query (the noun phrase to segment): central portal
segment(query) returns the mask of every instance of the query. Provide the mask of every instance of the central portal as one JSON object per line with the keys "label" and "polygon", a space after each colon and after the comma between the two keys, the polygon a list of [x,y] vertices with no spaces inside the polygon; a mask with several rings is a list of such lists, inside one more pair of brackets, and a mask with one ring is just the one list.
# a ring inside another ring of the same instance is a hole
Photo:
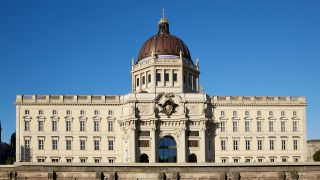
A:
{"label": "central portal", "polygon": [[177,152],[176,143],[173,137],[169,136],[164,136],[166,137],[161,138],[159,142],[159,162],[162,163],[176,163],[177,161]]}

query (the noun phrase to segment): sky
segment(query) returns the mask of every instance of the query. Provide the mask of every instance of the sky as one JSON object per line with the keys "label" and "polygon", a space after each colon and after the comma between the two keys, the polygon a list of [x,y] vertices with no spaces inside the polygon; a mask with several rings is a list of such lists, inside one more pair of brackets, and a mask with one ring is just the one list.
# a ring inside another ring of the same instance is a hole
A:
{"label": "sky", "polygon": [[161,15],[161,9],[165,7],[165,14],[169,21],[171,33],[181,38],[188,46],[193,59],[199,58],[200,72],[200,81],[206,93],[213,95],[254,96],[307,96],[307,135],[308,139],[320,138],[320,68],[320,1],[316,0],[301,1],[293,0],[243,0],[171,1],[173,0],[105,1],[59,0],[51,1],[33,0],[27,1],[1,0],[0,5],[0,119],[2,123],[2,140],[8,143],[11,135],[15,130],[15,95],[20,94],[95,94],[99,95],[110,94],[114,95],[127,93],[131,91],[130,69],[132,57],[136,59],[140,48],[147,39],[157,33],[157,23]]}

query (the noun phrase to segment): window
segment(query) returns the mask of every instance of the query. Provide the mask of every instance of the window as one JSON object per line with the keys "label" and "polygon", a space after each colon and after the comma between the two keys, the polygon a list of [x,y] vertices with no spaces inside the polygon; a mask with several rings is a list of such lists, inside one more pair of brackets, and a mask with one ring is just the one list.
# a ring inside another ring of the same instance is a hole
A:
{"label": "window", "polygon": [[56,139],[52,140],[52,150],[57,150],[58,148],[58,140],[54,140]]}
{"label": "window", "polygon": [[[149,147],[150,145],[149,144],[149,140],[138,140],[138,147]],[[188,143],[189,147],[190,147],[190,143],[188,140],[189,145]]]}
{"label": "window", "polygon": [[113,158],[108,158],[108,162],[110,163],[114,163],[115,161],[115,159]]}
{"label": "window", "polygon": [[37,158],[38,162],[45,162],[45,158],[38,158],[38,160]]}
{"label": "window", "polygon": [[100,140],[94,140],[94,150],[100,150]]}
{"label": "window", "polygon": [[54,163],[58,163],[59,161],[59,159],[57,158],[51,158],[51,161]]}
{"label": "window", "polygon": [[274,140],[269,140],[270,150],[274,150]]}
{"label": "window", "polygon": [[257,132],[262,132],[262,122],[261,121],[257,121]]}
{"label": "window", "polygon": [[156,75],[156,81],[161,81],[161,75],[162,74],[158,73]]}
{"label": "window", "polygon": [[299,162],[299,158],[297,157],[292,158],[294,159],[294,162]]}
{"label": "window", "polygon": [[234,158],[234,163],[238,163],[239,161],[239,159],[238,158]]}
{"label": "window", "polygon": [[139,86],[139,83],[140,81],[138,77],[136,80],[136,86]]}
{"label": "window", "polygon": [[25,148],[30,148],[30,140],[29,139],[25,139],[24,142]]}
{"label": "window", "polygon": [[173,81],[176,82],[177,82],[177,73],[173,73]]}
{"label": "window", "polygon": [[43,110],[39,110],[39,115],[43,115]]}
{"label": "window", "polygon": [[53,120],[52,123],[52,131],[57,131],[58,127],[57,128],[58,122],[55,120]]}
{"label": "window", "polygon": [[298,140],[293,140],[293,148],[294,150],[298,150]]}
{"label": "window", "polygon": [[286,157],[282,157],[282,162],[287,162],[287,158]]}
{"label": "window", "polygon": [[69,132],[71,131],[71,122],[72,121],[68,120],[66,122],[66,131]]}
{"label": "window", "polygon": [[297,121],[293,121],[293,132],[297,132],[298,130],[298,122]]}
{"label": "window", "polygon": [[80,115],[85,115],[85,111],[84,110],[80,110]]}
{"label": "window", "polygon": [[164,79],[165,77],[165,81],[169,81],[169,73],[165,73],[164,76],[165,74]]}
{"label": "window", "polygon": [[108,150],[114,150],[114,141],[112,140],[108,140]]}
{"label": "window", "polygon": [[233,132],[237,132],[238,130],[238,122],[237,121],[233,121]]}
{"label": "window", "polygon": [[29,110],[25,110],[25,115],[29,115],[30,113],[30,111]]}
{"label": "window", "polygon": [[246,158],[245,161],[246,163],[250,163],[251,161],[251,159],[250,158]]}
{"label": "window", "polygon": [[38,142],[38,148],[39,150],[43,150],[44,148],[44,140],[43,139],[39,139]]}
{"label": "window", "polygon": [[109,132],[113,131],[113,121],[108,121],[108,130]]}
{"label": "window", "polygon": [[148,83],[152,82],[151,81],[151,74],[148,74]]}
{"label": "window", "polygon": [[270,162],[275,162],[275,159],[274,158],[270,158]]}
{"label": "window", "polygon": [[245,132],[250,132],[250,122],[249,121],[245,121]]}
{"label": "window", "polygon": [[99,115],[99,111],[97,110],[95,110],[94,113],[94,115]]}
{"label": "window", "polygon": [[233,116],[237,116],[237,111],[233,111]]}
{"label": "window", "polygon": [[80,121],[80,131],[85,131],[85,121]]}
{"label": "window", "polygon": [[100,121],[96,120],[94,122],[94,132],[98,132],[99,130],[99,122]]}
{"label": "window", "polygon": [[142,84],[144,85],[146,83],[145,80],[145,76],[143,76],[142,79]]}
{"label": "window", "polygon": [[30,131],[30,121],[29,120],[25,120],[24,123],[24,130],[26,131]]}
{"label": "window", "polygon": [[274,130],[274,123],[275,122],[271,121],[269,123],[269,132],[273,132]]}
{"label": "window", "polygon": [[258,158],[258,162],[263,162],[263,158]]}
{"label": "window", "polygon": [[[186,74],[184,74],[183,79],[183,83],[186,84],[186,78],[187,80]],[[184,73],[186,73],[185,71]]]}
{"label": "window", "polygon": [[66,162],[68,163],[72,163],[72,158],[66,158]]}
{"label": "window", "polygon": [[66,150],[72,150],[72,141],[68,139],[66,141]]}
{"label": "window", "polygon": [[221,116],[225,116],[225,111],[221,111],[220,114],[221,112]]}
{"label": "window", "polygon": [[100,158],[95,158],[94,161],[96,163],[100,163]]}
{"label": "window", "polygon": [[38,120],[38,131],[43,131],[44,129],[44,121],[40,120],[39,122]]}
{"label": "window", "polygon": [[226,141],[225,140],[221,140],[221,150],[224,150],[222,151],[226,150]]}
{"label": "window", "polygon": [[238,140],[233,140],[233,150],[238,150]]}
{"label": "window", "polygon": [[188,84],[191,85],[192,85],[192,81],[191,83],[192,79],[192,78],[190,74],[189,73],[188,80]]}
{"label": "window", "polygon": [[57,115],[57,110],[53,110],[52,113],[53,115]]}
{"label": "window", "polygon": [[293,111],[293,116],[296,116],[297,114],[297,112],[295,111]]}
{"label": "window", "polygon": [[86,148],[86,144],[85,140],[81,139],[80,142],[80,150],[85,150]]}
{"label": "window", "polygon": [[250,150],[251,147],[250,146],[251,142],[250,144],[250,140],[245,140],[246,150]]}
{"label": "window", "polygon": [[226,163],[227,161],[227,159],[226,158],[222,158],[221,161],[222,163]]}
{"label": "window", "polygon": [[285,132],[286,130],[286,122],[285,121],[281,121],[281,132]]}
{"label": "window", "polygon": [[282,147],[281,145],[282,149],[282,150],[286,150],[286,140],[281,140]]}
{"label": "window", "polygon": [[273,111],[269,111],[269,116],[273,116]]}
{"label": "window", "polygon": [[108,113],[109,116],[113,115],[113,111],[111,110],[109,110]]}
{"label": "window", "polygon": [[258,140],[257,142],[258,146],[258,150],[262,150],[262,140]]}
{"label": "window", "polygon": [[69,110],[67,110],[66,113],[67,115],[71,115],[71,111]]}
{"label": "window", "polygon": [[80,162],[82,163],[86,163],[86,158],[80,158]]}
{"label": "window", "polygon": [[257,111],[257,116],[261,116],[261,114],[262,116],[261,111]]}
{"label": "window", "polygon": [[249,116],[249,111],[245,111],[245,116]]}
{"label": "window", "polygon": [[281,111],[281,116],[285,116],[285,111]]}
{"label": "window", "polygon": [[225,124],[226,122],[225,121],[221,121],[221,122],[220,126],[221,124],[220,130],[221,128],[221,132],[225,132]]}

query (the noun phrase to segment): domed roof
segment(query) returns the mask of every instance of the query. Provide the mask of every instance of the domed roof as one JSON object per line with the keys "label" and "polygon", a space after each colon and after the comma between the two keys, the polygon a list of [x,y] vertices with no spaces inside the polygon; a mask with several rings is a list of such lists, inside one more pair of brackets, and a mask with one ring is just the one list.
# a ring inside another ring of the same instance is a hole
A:
{"label": "domed roof", "polygon": [[152,53],[159,55],[173,55],[180,56],[180,50],[181,52],[183,57],[191,61],[192,62],[190,53],[188,48],[186,44],[180,39],[169,32],[169,24],[166,18],[162,17],[159,22],[158,25],[158,34],[155,35],[148,39],[143,45],[140,50],[138,57],[138,61],[139,61],[147,57],[151,57]]}

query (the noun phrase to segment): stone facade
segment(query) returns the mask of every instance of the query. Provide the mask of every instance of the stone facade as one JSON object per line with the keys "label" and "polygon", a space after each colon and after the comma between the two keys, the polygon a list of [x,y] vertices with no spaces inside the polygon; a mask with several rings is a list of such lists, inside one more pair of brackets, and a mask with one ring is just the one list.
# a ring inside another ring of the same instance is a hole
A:
{"label": "stone facade", "polygon": [[314,139],[312,140],[308,140],[307,143],[307,160],[310,161],[314,161],[313,158],[314,153],[318,151],[319,149],[320,151],[320,140],[318,139]]}

